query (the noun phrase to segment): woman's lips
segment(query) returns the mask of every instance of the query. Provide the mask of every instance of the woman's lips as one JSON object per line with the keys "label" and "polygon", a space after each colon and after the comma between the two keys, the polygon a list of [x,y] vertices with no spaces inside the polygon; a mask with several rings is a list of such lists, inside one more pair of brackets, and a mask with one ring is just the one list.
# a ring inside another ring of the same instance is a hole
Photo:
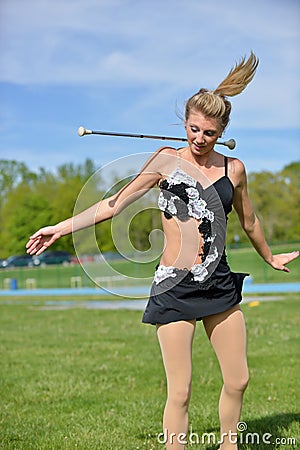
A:
{"label": "woman's lips", "polygon": [[200,150],[206,147],[206,144],[203,144],[199,145],[195,143],[193,143],[193,145],[196,150]]}

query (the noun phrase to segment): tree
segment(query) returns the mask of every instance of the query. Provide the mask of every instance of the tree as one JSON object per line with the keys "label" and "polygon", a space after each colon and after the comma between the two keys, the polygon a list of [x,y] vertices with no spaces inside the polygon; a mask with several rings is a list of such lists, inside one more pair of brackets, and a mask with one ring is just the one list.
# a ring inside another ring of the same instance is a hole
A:
{"label": "tree", "polygon": [[53,212],[50,207],[46,198],[32,187],[22,181],[7,197],[5,204],[2,209],[2,213],[3,223],[0,235],[1,257],[7,257],[14,254],[20,254],[25,253],[25,245],[30,235],[37,229],[48,223],[52,219]]}
{"label": "tree", "polygon": [[[49,172],[42,168],[35,174],[30,172],[23,163],[17,163],[13,161],[1,161],[0,184],[3,188],[2,197],[2,202],[0,206],[1,215],[0,244],[0,257],[7,257],[15,253],[25,253],[25,244],[32,233],[42,226],[56,223],[68,217],[72,216],[77,197],[84,184],[96,169],[91,160],[87,159],[83,165],[68,164],[58,167],[56,174]],[[74,252],[72,236],[68,236],[56,243],[53,247]]]}
{"label": "tree", "polygon": [[[112,180],[111,189],[107,190],[103,184],[101,173],[97,173],[94,163],[89,158],[82,164],[76,165],[72,163],[62,165],[53,173],[41,167],[36,173],[31,172],[24,163],[0,159],[0,257],[7,257],[13,254],[24,253],[27,239],[36,229],[49,224],[54,224],[82,211],[103,198],[113,194],[132,178],[128,176],[121,180],[115,175]],[[267,171],[249,173],[249,193],[255,210],[261,221],[267,240],[271,243],[290,240],[300,241],[300,219],[299,215],[300,193],[300,162],[292,162],[280,171],[275,173]],[[79,232],[76,238],[76,249],[79,254],[93,254],[98,251],[98,245],[101,252],[118,251],[125,253],[152,251],[156,253],[162,245],[161,239],[157,238],[151,241],[151,230],[161,228],[160,214],[157,208],[157,192],[152,190],[125,210],[117,217],[100,224],[91,233]],[[233,211],[229,217],[227,243],[234,243],[237,235],[241,242],[247,242],[247,235],[242,232],[237,215]],[[54,244],[57,249],[74,251],[73,238],[70,234]]]}
{"label": "tree", "polygon": [[36,179],[37,175],[30,171],[24,163],[13,160],[0,160],[0,208],[3,203],[8,195],[13,189],[17,187],[19,183],[26,182],[28,184]]}

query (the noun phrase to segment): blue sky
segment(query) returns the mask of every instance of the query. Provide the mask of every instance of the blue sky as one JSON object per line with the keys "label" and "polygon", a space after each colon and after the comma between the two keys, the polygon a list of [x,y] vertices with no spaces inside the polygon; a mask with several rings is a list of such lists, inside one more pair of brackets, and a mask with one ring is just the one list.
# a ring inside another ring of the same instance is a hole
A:
{"label": "blue sky", "polygon": [[[59,165],[70,162],[81,163],[88,157],[94,160],[97,166],[102,166],[123,156],[154,151],[160,144],[156,141],[90,136],[79,138],[76,131],[81,124],[89,129],[167,135],[184,136],[184,129],[176,114],[176,108],[183,110],[185,100],[201,87],[212,89],[220,83],[234,63],[253,50],[260,59],[259,69],[254,80],[241,95],[232,99],[233,111],[225,138],[235,137],[237,149],[232,153],[221,147],[228,154],[232,154],[244,161],[248,171],[279,170],[288,163],[299,160],[300,124],[299,95],[299,53],[300,3],[295,0],[210,0],[43,0],[2,0],[0,4],[0,70],[1,119],[0,158],[24,161],[33,171],[41,166],[51,170]],[[120,161],[120,170],[125,169]]]}

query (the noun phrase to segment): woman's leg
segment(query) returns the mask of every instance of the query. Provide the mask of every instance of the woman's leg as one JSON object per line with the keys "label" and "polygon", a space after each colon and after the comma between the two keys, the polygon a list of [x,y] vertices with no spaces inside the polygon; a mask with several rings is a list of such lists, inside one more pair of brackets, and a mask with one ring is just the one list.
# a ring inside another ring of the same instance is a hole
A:
{"label": "woman's leg", "polygon": [[220,446],[220,450],[232,450],[237,449],[236,435],[232,434],[237,432],[237,424],[240,418],[243,395],[248,383],[248,371],[246,355],[246,332],[243,314],[238,305],[225,312],[207,317],[203,319],[205,329],[217,356],[221,369],[224,383],[221,393],[219,404],[219,413],[221,429],[221,439],[225,436],[223,442]]}
{"label": "woman's leg", "polygon": [[196,322],[195,321],[179,321],[157,326],[157,333],[166,374],[168,395],[164,413],[163,427],[166,440],[166,449],[181,450],[185,447],[184,442],[187,438],[188,428],[188,409],[191,393],[192,363],[192,345]]}

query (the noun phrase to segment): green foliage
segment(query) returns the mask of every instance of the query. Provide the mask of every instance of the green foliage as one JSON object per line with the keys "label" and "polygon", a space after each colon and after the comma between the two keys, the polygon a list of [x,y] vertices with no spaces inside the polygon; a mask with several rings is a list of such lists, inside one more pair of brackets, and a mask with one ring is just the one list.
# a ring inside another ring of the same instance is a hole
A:
{"label": "green foliage", "polygon": [[[83,185],[96,169],[92,161],[88,159],[83,165],[66,164],[58,167],[56,175],[42,168],[35,174],[31,173],[24,164],[6,160],[0,161],[0,183],[1,189],[0,218],[0,257],[7,257],[13,254],[21,254],[25,252],[25,245],[30,235],[39,228],[48,225],[54,224],[72,215],[76,199]],[[72,236],[68,236],[58,242],[55,247],[73,252]]]}
{"label": "green foliage", "polygon": [[13,160],[0,160],[0,204],[4,202],[8,194],[20,183],[25,182],[28,184],[36,179],[37,175],[29,171],[29,170],[24,163]]}
{"label": "green foliage", "polygon": [[[267,240],[274,243],[282,241],[294,241],[299,240],[300,234],[300,218],[299,214],[300,198],[300,162],[294,162],[283,168],[283,170],[276,173],[266,171],[255,173],[250,173],[248,177],[248,187],[249,193],[254,209],[260,220]],[[237,215],[233,213],[229,217],[228,240],[229,244],[235,242],[235,236],[239,236],[240,242],[246,242],[247,238],[241,229]]]}
{"label": "green foliage", "polygon": [[266,237],[269,241],[294,240],[299,237],[299,210],[300,200],[299,179],[296,183],[300,171],[296,169],[300,165],[295,163],[279,173],[263,172],[250,174],[249,179],[249,191],[255,209],[262,223]]}
{"label": "green foliage", "polygon": [[[115,193],[132,178],[128,177],[120,181],[114,175],[111,183],[113,187],[108,191],[104,189],[101,177],[93,178],[96,168],[91,160],[87,159],[83,164],[77,165],[72,163],[61,165],[54,174],[41,167],[36,173],[31,172],[24,163],[0,159],[0,257],[4,258],[14,254],[24,253],[26,240],[34,231],[43,226],[57,223],[88,207],[102,198]],[[249,173],[249,192],[254,208],[262,223],[268,242],[296,241],[300,239],[299,205],[300,201],[300,162],[293,162],[276,173],[269,172]],[[140,199],[135,211],[126,212],[126,220],[109,220],[96,227],[96,239],[102,252],[116,251],[116,237],[123,250],[143,251],[148,250],[152,244],[150,234],[152,230],[161,228],[160,217],[155,205],[155,191],[151,200]],[[237,239],[242,243],[248,240],[243,232],[236,214],[232,212],[229,219],[228,236],[228,244],[234,243]],[[82,233],[78,247],[81,254],[95,253],[95,240],[92,235]],[[72,235],[58,241],[54,246],[58,249],[67,250],[73,253],[74,249]],[[128,231],[123,227],[128,217],[130,218]]]}
{"label": "green foliage", "polygon": [[3,222],[0,236],[1,248],[8,255],[25,253],[24,243],[26,243],[29,237],[34,232],[33,223],[36,230],[41,227],[46,223],[51,223],[52,211],[47,200],[42,194],[23,182],[22,182],[8,195],[7,200],[2,208]]}

